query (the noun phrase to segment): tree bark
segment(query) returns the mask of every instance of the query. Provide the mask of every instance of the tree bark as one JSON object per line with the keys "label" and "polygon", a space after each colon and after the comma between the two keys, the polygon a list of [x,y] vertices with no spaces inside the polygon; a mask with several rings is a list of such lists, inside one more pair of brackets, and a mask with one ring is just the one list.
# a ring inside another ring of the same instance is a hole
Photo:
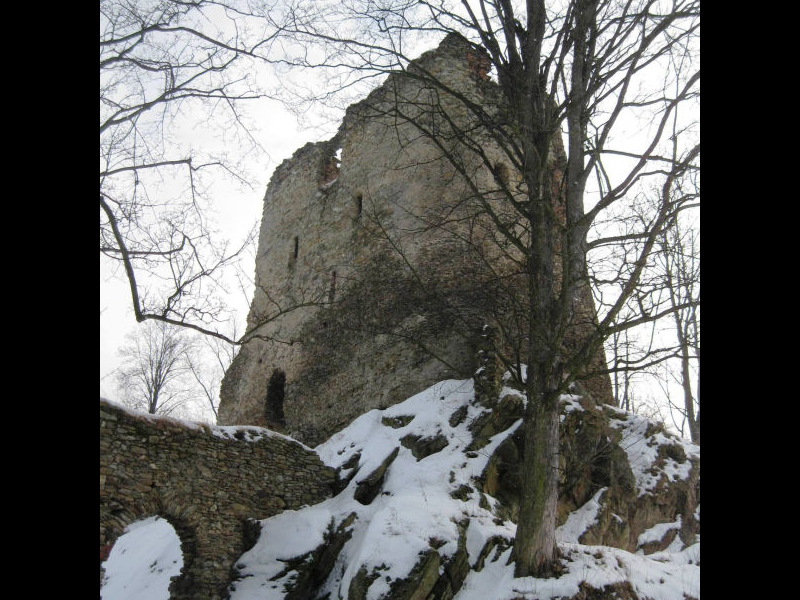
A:
{"label": "tree bark", "polygon": [[520,505],[520,515],[527,515],[519,521],[514,548],[516,557],[515,577],[550,575],[557,553],[555,533],[558,490],[559,436],[559,415],[557,397],[549,397],[541,390],[536,396],[529,396],[530,415],[526,423],[524,461],[522,473],[522,491]]}

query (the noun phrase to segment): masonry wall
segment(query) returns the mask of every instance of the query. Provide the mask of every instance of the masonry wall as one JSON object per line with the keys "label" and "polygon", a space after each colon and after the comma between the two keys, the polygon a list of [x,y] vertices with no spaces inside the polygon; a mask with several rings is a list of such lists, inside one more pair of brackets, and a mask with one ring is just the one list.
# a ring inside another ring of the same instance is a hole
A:
{"label": "masonry wall", "polygon": [[171,584],[171,598],[206,598],[211,600],[223,598],[233,573],[234,561],[256,540],[247,538],[252,532],[248,524],[251,519],[263,519],[285,510],[319,502],[330,496],[335,477],[333,470],[325,466],[314,452],[295,441],[270,431],[255,427],[209,427],[177,420],[131,412],[101,400],[100,405],[100,541],[102,562],[116,539],[131,522],[158,514],[172,524],[181,540],[184,562],[183,574]]}
{"label": "masonry wall", "polygon": [[[411,124],[397,119],[397,112],[420,110],[419,101],[435,103],[455,121],[468,127],[469,115],[459,100],[437,90],[424,89],[415,78],[396,74],[361,102],[349,108],[338,134],[328,141],[304,146],[276,169],[266,191],[256,266],[256,289],[248,318],[248,330],[258,337],[244,345],[222,382],[219,422],[256,424],[283,430],[313,446],[368,410],[392,405],[442,379],[470,377],[475,369],[476,339],[484,323],[500,318],[513,290],[502,287],[505,264],[485,222],[475,217],[474,191],[437,147]],[[448,36],[437,50],[425,54],[413,64],[436,74],[439,80],[488,110],[499,105],[496,85],[487,78],[484,60],[456,36]],[[266,385],[277,369],[285,374],[284,424],[271,421]],[[475,186],[485,195],[497,189],[496,179],[476,156],[463,155]],[[487,138],[481,149],[496,164],[503,164],[504,156]],[[510,170],[510,188],[519,183],[519,176]],[[483,256],[470,256],[469,249],[483,248]],[[483,263],[486,258],[495,265],[491,273]],[[441,126],[431,114],[431,127]],[[420,279],[429,291],[420,293]],[[585,304],[593,317],[591,298]],[[447,228],[431,226],[447,222]]]}

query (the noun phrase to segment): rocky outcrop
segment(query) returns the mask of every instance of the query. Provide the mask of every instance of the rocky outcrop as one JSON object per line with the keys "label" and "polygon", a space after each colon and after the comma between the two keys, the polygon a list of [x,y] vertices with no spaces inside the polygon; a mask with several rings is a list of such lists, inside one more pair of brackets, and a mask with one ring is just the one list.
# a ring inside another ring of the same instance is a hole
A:
{"label": "rocky outcrop", "polygon": [[[341,476],[336,497],[280,521],[262,520],[262,535],[253,551],[241,557],[242,572],[251,589],[264,589],[266,582],[259,583],[260,573],[274,573],[268,581],[289,598],[365,600],[368,596],[388,600],[453,600],[465,585],[474,590],[508,580],[508,589],[480,597],[517,598],[512,591],[546,583],[513,578],[513,539],[519,508],[519,474],[524,440],[520,420],[526,401],[521,392],[501,383],[495,401],[477,400],[476,388],[468,381],[446,381],[390,409],[369,412],[316,449]],[[587,396],[563,395],[560,438],[561,472],[557,530],[562,574],[545,585],[565,590],[557,598],[573,600],[608,599],[647,600],[647,582],[637,582],[630,573],[659,573],[657,585],[682,586],[680,600],[699,595],[699,448],[639,416],[596,403]],[[269,539],[296,521],[300,529],[328,522],[327,531],[316,536],[323,542],[295,553],[269,546]],[[277,564],[258,562],[265,553],[276,557]],[[659,570],[675,556],[676,564]],[[330,548],[336,546],[339,557],[333,558]]]}
{"label": "rocky outcrop", "polygon": [[[558,507],[558,525],[563,525],[571,514],[585,506],[598,494],[596,519],[575,541],[592,545],[602,545],[649,553],[664,550],[678,533],[685,545],[692,544],[700,525],[694,515],[699,499],[699,449],[653,425],[643,430],[626,431],[626,421],[635,419],[640,429],[644,420],[609,406],[597,405],[588,398],[564,397],[560,435],[560,456],[561,474]],[[524,431],[520,428],[493,452],[481,477],[483,492],[499,500],[498,515],[516,522],[518,516]],[[509,395],[499,402],[495,410],[480,417],[473,427],[479,431],[471,446],[476,447],[521,415],[522,397]],[[658,523],[680,523],[662,538],[642,544],[638,540],[649,529]]]}

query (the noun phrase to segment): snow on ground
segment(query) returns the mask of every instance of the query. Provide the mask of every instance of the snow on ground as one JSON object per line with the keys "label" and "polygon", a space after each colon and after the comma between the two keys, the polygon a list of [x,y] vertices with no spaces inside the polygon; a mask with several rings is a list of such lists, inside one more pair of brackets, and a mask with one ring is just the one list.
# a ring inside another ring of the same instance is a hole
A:
{"label": "snow on ground", "polygon": [[[466,426],[487,409],[475,405],[472,380],[446,380],[388,409],[370,411],[314,449],[326,464],[338,469],[360,452],[360,461],[347,488],[336,496],[316,505],[288,511],[262,521],[259,541],[236,562],[242,577],[232,588],[231,600],[284,600],[284,586],[297,576],[287,561],[309,553],[323,544],[325,532],[355,513],[350,536],[319,596],[346,597],[351,581],[362,567],[381,574],[368,588],[367,600],[377,600],[388,592],[393,581],[405,578],[433,541],[443,562],[457,551],[459,532],[457,523],[469,519],[465,546],[473,568],[488,540],[501,538],[508,544],[488,554],[482,571],[471,571],[453,600],[554,599],[576,595],[582,581],[597,587],[628,580],[640,597],[655,600],[684,600],[684,594],[699,599],[699,541],[686,549],[678,537],[666,550],[646,556],[604,546],[589,546],[578,543],[580,536],[595,520],[605,488],[599,490],[585,505],[572,513],[556,533],[567,571],[558,578],[513,578],[513,564],[506,565],[516,528],[512,522],[500,522],[488,508],[497,501],[476,491],[474,483],[496,448],[521,425],[521,420],[491,439],[489,444],[476,452],[464,453],[472,438]],[[165,591],[175,561],[176,542],[171,547],[154,525],[165,520],[131,525],[131,533],[119,539],[106,565],[108,582],[103,589],[105,600],[154,600],[168,595],[153,592],[160,584]],[[640,495],[650,492],[659,477],[650,473],[660,443],[680,444],[688,457],[699,456],[699,447],[659,432],[645,437],[647,421],[633,414],[611,411],[612,424],[623,431],[623,443],[634,470]],[[380,494],[367,506],[353,498],[358,483],[375,470],[398,447],[398,454],[386,473]],[[409,435],[430,438],[439,435],[447,439],[447,447],[418,461],[399,441]],[[671,477],[679,477],[690,467],[668,458],[662,471]],[[642,534],[641,544],[681,523],[659,524]],[[226,438],[238,430],[247,429],[249,440],[259,437],[256,428],[216,428]],[[466,484],[472,486],[465,502],[450,495]],[[566,410],[582,410],[575,396],[564,396]],[[460,409],[467,414],[455,427],[450,425],[451,416]],[[123,540],[136,533],[148,535],[128,543]],[[343,477],[353,470],[342,470]]]}
{"label": "snow on ground", "polygon": [[[334,468],[344,466],[357,452],[362,457],[357,472],[344,492],[322,503],[262,520],[262,534],[257,544],[238,561],[244,579],[236,583],[231,600],[282,600],[284,587],[297,573],[286,571],[287,559],[307,554],[319,545],[326,525],[337,525],[355,512],[351,539],[346,543],[320,596],[330,593],[331,598],[346,597],[351,581],[363,566],[369,572],[377,568],[381,574],[368,589],[367,600],[377,600],[388,592],[393,581],[405,578],[434,539],[443,562],[456,552],[459,532],[455,522],[470,518],[465,540],[470,563],[473,567],[488,539],[500,537],[511,543],[517,527],[511,522],[498,523],[492,512],[480,506],[481,495],[473,488],[466,502],[449,495],[481,474],[493,452],[522,422],[499,434],[477,453],[464,454],[472,437],[466,426],[486,409],[474,405],[472,381],[447,380],[385,410],[371,410],[315,449],[325,463]],[[579,537],[595,520],[605,487],[557,529],[560,550],[568,556],[567,572],[557,579],[513,578],[513,565],[506,565],[511,548],[489,554],[482,571],[472,571],[453,600],[509,600],[513,598],[559,598],[577,595],[580,583],[585,581],[596,587],[629,580],[639,595],[655,600],[684,600],[684,593],[699,599],[699,543],[685,550],[677,546],[654,556],[640,556],[619,549],[578,544]],[[387,472],[381,494],[366,507],[352,498],[358,482],[371,473],[399,445],[399,453]],[[443,450],[417,461],[410,450],[400,445],[400,439],[410,434],[426,438],[443,435],[449,443]],[[449,425],[450,416],[464,406],[468,414],[456,427]],[[641,426],[640,419],[628,414],[629,440]],[[401,417],[412,418],[405,426],[395,428],[382,423]],[[565,396],[566,410],[582,410],[575,396]],[[642,462],[655,460],[655,449]],[[493,505],[494,499],[484,495],[485,504]]]}
{"label": "snow on ground", "polygon": [[168,587],[172,576],[179,574],[183,564],[180,541],[173,527],[165,519],[155,516],[134,523],[127,527],[124,534],[117,539],[108,558],[103,565],[105,569],[105,578],[100,592],[101,600],[168,600],[169,596]]}
{"label": "snow on ground", "polygon": [[[499,535],[507,538],[513,535],[513,524],[495,525],[491,512],[479,506],[480,496],[474,490],[467,502],[454,500],[449,494],[481,473],[494,449],[515,430],[519,423],[494,437],[489,444],[471,457],[463,453],[472,438],[466,425],[486,409],[471,404],[474,394],[471,380],[446,380],[388,409],[368,412],[315,449],[324,462],[334,468],[342,466],[356,453],[362,453],[358,471],[345,490],[335,497],[319,504],[262,521],[262,534],[255,546],[238,561],[244,579],[235,584],[232,600],[283,599],[283,586],[293,575],[288,573],[274,581],[269,580],[286,568],[285,560],[312,551],[322,540],[310,534],[307,524],[321,525],[320,534],[328,523],[340,523],[351,513],[356,513],[351,538],[340,554],[331,576],[321,593],[330,592],[332,599],[346,594],[352,580],[362,566],[369,570],[380,567],[382,576],[369,587],[368,598],[378,598],[389,590],[392,581],[405,578],[418,560],[420,552],[429,551],[432,539],[444,542],[437,550],[444,559],[457,551],[458,530],[455,522],[470,518],[471,540],[483,540]],[[386,474],[381,493],[366,507],[352,498],[359,481],[374,471],[397,446],[400,451]],[[425,437],[444,436],[449,444],[442,450],[418,461],[410,450],[400,445],[401,438],[410,435]],[[405,426],[395,428],[382,424],[382,419],[414,416]],[[448,423],[452,413],[465,406],[468,414],[455,428]],[[294,523],[295,530],[287,531],[286,522]],[[274,539],[281,539],[280,548],[275,548]]]}
{"label": "snow on ground", "polygon": [[639,535],[637,542],[637,548],[651,542],[657,542],[663,539],[667,532],[673,529],[681,530],[682,522],[681,515],[678,515],[676,522],[666,523],[659,523],[648,529]]}
{"label": "snow on ground", "polygon": [[579,538],[589,527],[595,523],[598,511],[601,506],[599,502],[601,496],[608,488],[602,486],[588,502],[568,516],[566,522],[556,529],[556,537],[558,542],[572,543],[579,544]]}
{"label": "snow on ground", "polygon": [[[514,564],[506,565],[511,549],[506,550],[496,561],[486,563],[485,568],[479,572],[471,571],[453,600],[515,600],[519,598],[535,600],[553,600],[572,597],[578,593],[580,584],[586,582],[596,588],[615,583],[628,581],[640,597],[655,600],[684,600],[685,595],[700,598],[700,567],[685,561],[654,560],[649,556],[639,556],[619,549],[603,546],[588,546],[579,544],[559,543],[559,549],[566,557],[567,572],[556,578],[539,579],[530,577],[513,578]],[[699,557],[699,543],[691,546],[692,552]]]}

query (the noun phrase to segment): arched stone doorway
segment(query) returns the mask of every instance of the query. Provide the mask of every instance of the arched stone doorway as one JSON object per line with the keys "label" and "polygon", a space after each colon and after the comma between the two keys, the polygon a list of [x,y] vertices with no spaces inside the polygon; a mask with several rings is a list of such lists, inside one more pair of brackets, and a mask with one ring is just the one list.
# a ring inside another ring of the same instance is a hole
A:
{"label": "arched stone doorway", "polygon": [[114,543],[107,559],[101,566],[105,573],[105,579],[101,584],[101,600],[167,600],[169,596],[169,586],[173,577],[180,577],[183,564],[180,538],[168,520],[154,516],[131,523]]}
{"label": "arched stone doorway", "polygon": [[[182,559],[182,565],[178,572],[170,578],[169,588],[169,599],[196,598],[197,585],[195,563],[197,548],[197,527],[186,516],[182,516],[183,510],[174,511],[164,507],[158,498],[150,497],[144,503],[127,508],[112,504],[104,511],[101,505],[100,574],[101,588],[104,580],[104,562],[109,559],[117,541],[130,529],[135,528],[137,524],[150,519],[160,519],[169,524],[179,541],[180,552]],[[105,519],[102,512],[106,512]]]}

